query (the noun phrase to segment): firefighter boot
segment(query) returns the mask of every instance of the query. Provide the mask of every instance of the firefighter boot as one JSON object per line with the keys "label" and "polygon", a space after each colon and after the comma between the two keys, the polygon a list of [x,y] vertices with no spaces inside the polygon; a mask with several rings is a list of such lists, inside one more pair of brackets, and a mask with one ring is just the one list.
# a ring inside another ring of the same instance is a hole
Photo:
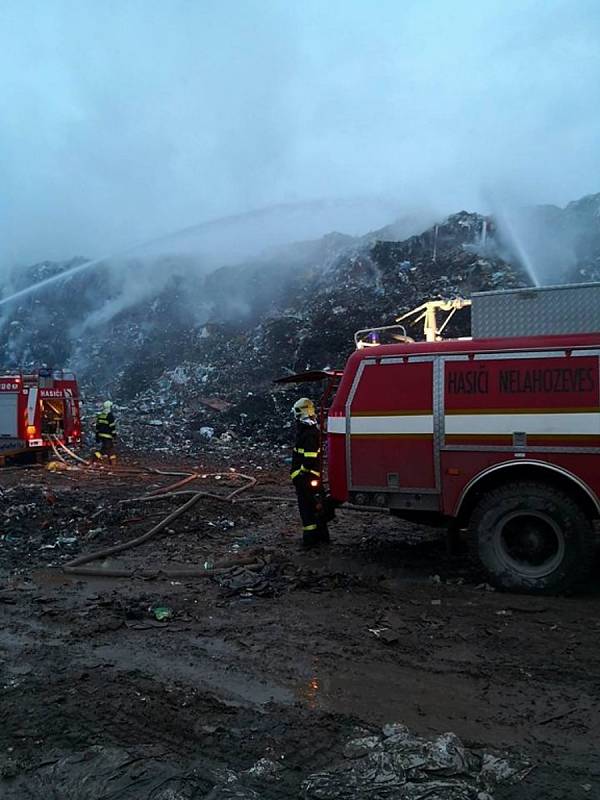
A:
{"label": "firefighter boot", "polygon": [[304,549],[312,549],[316,547],[320,544],[320,540],[316,524],[311,524],[313,525],[304,526],[303,530],[302,547]]}
{"label": "firefighter boot", "polygon": [[111,454],[109,457],[109,462],[111,466],[117,465],[116,464],[117,460],[117,456],[115,454]]}
{"label": "firefighter boot", "polygon": [[323,522],[319,522],[317,526],[317,538],[319,543],[328,545],[330,542],[330,537],[328,528],[327,524]]}

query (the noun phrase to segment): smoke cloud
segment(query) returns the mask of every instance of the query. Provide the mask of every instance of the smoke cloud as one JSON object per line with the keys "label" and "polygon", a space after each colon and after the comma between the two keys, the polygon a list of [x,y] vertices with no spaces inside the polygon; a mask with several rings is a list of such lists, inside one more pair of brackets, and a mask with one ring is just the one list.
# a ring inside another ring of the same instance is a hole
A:
{"label": "smoke cloud", "polygon": [[[226,230],[224,250],[204,232],[187,238],[190,249],[223,261],[289,239],[315,237],[332,229],[361,234],[417,207],[444,213],[464,208],[485,210],[490,191],[514,198],[519,204],[565,202],[600,188],[600,5],[593,0],[490,0],[486,2],[433,0],[344,0],[292,2],[285,0],[104,0],[5,0],[0,7],[0,74],[2,113],[0,132],[0,270],[46,258],[100,257],[207,219],[244,213],[258,207],[298,203],[306,212],[272,217],[250,216],[245,231]],[[304,204],[309,198],[360,198],[347,204]]]}

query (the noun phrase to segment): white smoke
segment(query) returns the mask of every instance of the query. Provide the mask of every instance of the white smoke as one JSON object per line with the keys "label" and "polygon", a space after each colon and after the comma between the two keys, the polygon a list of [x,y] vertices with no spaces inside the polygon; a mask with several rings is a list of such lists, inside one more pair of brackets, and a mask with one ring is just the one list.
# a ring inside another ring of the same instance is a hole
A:
{"label": "white smoke", "polygon": [[[594,190],[600,169],[600,4],[591,0],[538,2],[534,0],[422,1],[305,0],[301,3],[255,0],[242,3],[133,0],[128,1],[6,0],[0,6],[0,86],[2,90],[0,233],[0,266],[26,265],[47,258],[62,260],[77,252],[95,258],[197,221],[316,196],[392,195],[402,209],[431,204],[445,213],[462,208],[482,209],[481,185],[509,185],[522,203],[562,203]],[[255,239],[262,240],[262,220],[257,219]],[[300,229],[285,239],[304,237]]]}

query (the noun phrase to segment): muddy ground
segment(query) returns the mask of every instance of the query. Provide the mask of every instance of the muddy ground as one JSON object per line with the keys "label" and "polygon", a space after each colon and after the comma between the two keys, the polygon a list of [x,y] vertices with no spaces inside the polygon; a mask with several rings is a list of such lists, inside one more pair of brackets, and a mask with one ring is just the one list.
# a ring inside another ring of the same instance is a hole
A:
{"label": "muddy ground", "polygon": [[[531,765],[516,781],[500,784],[492,794],[498,800],[600,798],[600,766],[597,755],[600,732],[600,594],[590,586],[570,597],[533,598],[489,591],[484,578],[462,555],[449,557],[438,533],[379,515],[340,510],[328,549],[305,553],[298,548],[298,520],[284,465],[247,466],[241,460],[232,466],[258,477],[258,485],[233,505],[206,497],[150,542],[96,566],[154,570],[153,577],[81,577],[64,573],[61,566],[75,556],[141,535],[186,497],[124,503],[178,479],[149,473],[37,469],[0,472],[0,795],[4,798],[106,798],[302,798],[306,776],[342,761],[346,741],[395,721],[428,738],[451,730],[476,752],[506,753]],[[222,477],[201,479],[202,487],[223,494],[241,484],[225,464],[214,461],[198,467],[205,473],[223,469]],[[196,566],[203,577],[165,577],[160,569]],[[253,562],[209,576],[211,565],[234,560]]]}

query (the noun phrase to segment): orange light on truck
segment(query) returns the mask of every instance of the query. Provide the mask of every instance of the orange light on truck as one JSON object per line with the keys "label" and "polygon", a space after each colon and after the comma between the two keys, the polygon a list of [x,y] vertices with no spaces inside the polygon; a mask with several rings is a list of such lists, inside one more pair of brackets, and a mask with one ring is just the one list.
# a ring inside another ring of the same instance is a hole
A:
{"label": "orange light on truck", "polygon": [[28,439],[29,438],[34,438],[36,435],[36,426],[34,425],[28,425],[26,430]]}

